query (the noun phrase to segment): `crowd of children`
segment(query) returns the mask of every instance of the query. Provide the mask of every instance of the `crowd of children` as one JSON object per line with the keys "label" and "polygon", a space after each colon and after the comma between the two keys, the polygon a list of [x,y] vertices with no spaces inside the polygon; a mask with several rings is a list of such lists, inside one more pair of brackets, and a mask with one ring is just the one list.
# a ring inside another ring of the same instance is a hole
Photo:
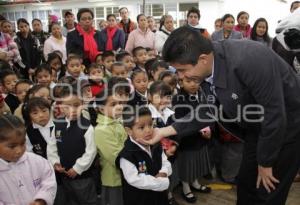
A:
{"label": "crowd of children", "polygon": [[[22,136],[26,150],[25,154],[20,154],[18,161],[27,155],[31,157],[27,152],[33,152],[49,162],[38,159],[49,167],[49,172],[55,173],[57,188],[53,182],[51,190],[57,190],[56,195],[50,191],[47,197],[42,196],[39,200],[48,203],[49,197],[55,201],[49,204],[96,204],[100,195],[102,204],[141,204],[170,204],[173,200],[170,187],[174,188],[180,180],[188,185],[193,183],[194,188],[204,192],[210,192],[209,188],[196,182],[199,178],[210,173],[209,159],[200,163],[195,171],[192,165],[184,169],[184,177],[180,176],[177,164],[185,160],[177,156],[183,148],[175,141],[169,140],[162,142],[162,146],[151,147],[137,142],[136,138],[151,138],[155,127],[163,127],[169,125],[177,114],[171,108],[178,103],[171,99],[179,94],[181,89],[195,95],[201,92],[199,86],[186,86],[188,80],[179,83],[176,75],[169,65],[158,56],[153,57],[146,48],[138,47],[133,50],[132,56],[125,51],[116,54],[110,51],[97,55],[96,62],[87,67],[83,66],[81,57],[74,54],[69,54],[65,66],[57,53],[50,53],[47,62],[38,66],[33,75],[34,82],[22,78],[5,63],[1,64],[1,79],[4,96],[2,105],[6,107],[2,112],[1,118],[5,123],[9,119],[13,121],[20,120],[19,124],[10,124],[16,129],[23,129]],[[208,157],[207,150],[205,146],[207,139],[199,137],[199,156],[192,156],[197,152],[191,152],[188,163],[196,164],[201,157]],[[183,195],[186,200],[191,202],[196,200],[190,189],[184,188]],[[7,160],[1,156],[1,162],[7,166],[14,161]],[[11,140],[3,131],[3,139],[0,144],[6,144],[6,140]],[[15,202],[14,198],[6,199],[5,203]],[[135,200],[135,194],[139,195],[139,200]],[[194,149],[187,147],[188,152]],[[33,194],[31,200],[35,199]]]}

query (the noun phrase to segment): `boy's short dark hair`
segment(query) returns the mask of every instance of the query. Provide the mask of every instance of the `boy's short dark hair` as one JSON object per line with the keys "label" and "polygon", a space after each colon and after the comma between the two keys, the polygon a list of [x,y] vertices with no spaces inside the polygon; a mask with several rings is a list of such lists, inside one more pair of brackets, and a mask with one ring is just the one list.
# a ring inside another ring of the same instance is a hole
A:
{"label": "boy's short dark hair", "polygon": [[107,57],[111,57],[111,56],[115,57],[115,55],[113,51],[104,51],[102,54],[102,61],[104,61]]}
{"label": "boy's short dark hair", "polygon": [[27,79],[22,79],[17,82],[15,87],[18,88],[16,87],[22,84],[27,84],[31,86],[32,84],[33,86],[33,82]]}
{"label": "boy's short dark hair", "polygon": [[123,121],[123,126],[125,127],[132,128],[134,125],[137,119],[143,116],[148,116],[152,117],[151,112],[148,107],[144,106],[138,106],[136,107],[128,107],[128,108],[124,110],[122,117]]}
{"label": "boy's short dark hair", "polygon": [[121,61],[127,56],[131,56],[128,52],[124,51],[125,52],[118,53],[116,56],[116,61]]}
{"label": "boy's short dark hair", "polygon": [[52,70],[49,64],[44,63],[40,65],[39,65],[35,71],[35,76],[37,76],[40,72],[45,71],[49,72],[50,75],[52,75]]}
{"label": "boy's short dark hair", "polygon": [[193,7],[189,9],[187,15],[187,19],[191,13],[196,13],[198,17],[199,20],[201,16],[200,15],[200,10],[198,8],[194,7]]}
{"label": "boy's short dark hair", "polygon": [[113,77],[111,78],[110,78],[107,84],[107,89],[112,90],[117,93],[120,94],[128,95],[129,97],[130,92],[130,88],[131,90],[129,83],[126,79],[119,77]]}
{"label": "boy's short dark hair", "polygon": [[171,86],[169,86],[163,82],[161,81],[156,81],[152,83],[149,89],[149,93],[152,97],[154,94],[158,94],[162,97],[166,96],[170,96],[172,95],[172,91],[170,87]]}
{"label": "boy's short dark hair", "polygon": [[99,65],[95,63],[91,63],[89,66],[84,69],[84,73],[87,74],[88,74],[94,69],[101,69],[104,73],[104,69],[105,70],[103,65]]}
{"label": "boy's short dark hair", "polygon": [[163,59],[167,62],[171,63],[188,64],[196,65],[198,63],[198,59],[201,54],[208,54],[213,51],[213,47],[212,42],[201,35],[196,31],[186,26],[177,29],[172,32],[165,43],[163,49],[162,53]]}
{"label": "boy's short dark hair", "polygon": [[111,67],[111,70],[112,72],[115,67],[119,67],[124,66],[125,67],[124,63],[118,61],[114,63],[113,63]]}
{"label": "boy's short dark hair", "polygon": [[70,61],[75,59],[81,61],[82,60],[81,56],[80,56],[76,54],[72,54],[68,56],[66,64],[68,65]]}
{"label": "boy's short dark hair", "polygon": [[137,52],[142,51],[140,50],[145,50],[146,52],[146,48],[145,48],[141,46],[137,46],[139,47],[135,47],[132,51],[133,56],[136,57],[137,56]]}
{"label": "boy's short dark hair", "polygon": [[112,17],[116,19],[116,15],[112,14],[108,14],[106,18],[107,22],[109,18]]}
{"label": "boy's short dark hair", "polygon": [[16,75],[17,77],[17,75],[13,70],[9,69],[5,69],[4,71],[3,69],[0,73],[0,80],[3,85],[4,83],[4,81],[7,76],[12,75]]}

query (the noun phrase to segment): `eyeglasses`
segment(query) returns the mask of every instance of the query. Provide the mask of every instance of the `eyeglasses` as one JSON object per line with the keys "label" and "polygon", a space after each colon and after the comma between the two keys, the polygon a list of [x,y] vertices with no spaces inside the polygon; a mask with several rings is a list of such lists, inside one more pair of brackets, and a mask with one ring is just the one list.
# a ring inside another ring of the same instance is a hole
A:
{"label": "eyeglasses", "polygon": [[81,20],[79,21],[85,21],[89,20],[90,21],[94,19],[91,17],[83,17],[79,19]]}

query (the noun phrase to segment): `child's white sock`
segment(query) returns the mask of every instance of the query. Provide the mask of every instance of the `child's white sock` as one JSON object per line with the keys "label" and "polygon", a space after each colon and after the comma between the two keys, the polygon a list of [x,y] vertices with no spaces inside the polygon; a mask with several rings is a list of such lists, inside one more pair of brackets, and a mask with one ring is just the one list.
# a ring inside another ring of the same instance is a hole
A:
{"label": "child's white sock", "polygon": [[189,183],[184,182],[182,181],[183,192],[185,195],[191,192],[190,186]]}
{"label": "child's white sock", "polygon": [[197,178],[192,184],[193,187],[197,189],[200,189],[201,187],[201,186],[198,181]]}

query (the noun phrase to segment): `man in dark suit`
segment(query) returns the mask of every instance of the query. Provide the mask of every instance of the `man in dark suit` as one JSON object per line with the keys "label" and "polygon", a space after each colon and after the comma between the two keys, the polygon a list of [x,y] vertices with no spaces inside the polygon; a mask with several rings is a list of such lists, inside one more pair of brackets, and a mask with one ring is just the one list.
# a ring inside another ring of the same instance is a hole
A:
{"label": "man in dark suit", "polygon": [[300,94],[300,81],[290,66],[286,63],[270,49],[252,41],[228,40],[217,42],[213,44],[190,29],[182,27],[173,32],[164,45],[163,54],[164,59],[176,68],[179,78],[187,77],[200,80],[207,97],[215,96],[215,106],[209,106],[195,110],[195,113],[190,113],[185,119],[191,119],[191,114],[196,114],[192,120],[181,120],[168,127],[155,130],[153,139],[147,142],[152,144],[164,137],[173,135],[186,136],[188,132],[203,129],[212,119],[216,120],[220,127],[244,142],[243,158],[238,176],[237,189],[237,205],[281,205],[285,204],[289,190],[300,164]]}

